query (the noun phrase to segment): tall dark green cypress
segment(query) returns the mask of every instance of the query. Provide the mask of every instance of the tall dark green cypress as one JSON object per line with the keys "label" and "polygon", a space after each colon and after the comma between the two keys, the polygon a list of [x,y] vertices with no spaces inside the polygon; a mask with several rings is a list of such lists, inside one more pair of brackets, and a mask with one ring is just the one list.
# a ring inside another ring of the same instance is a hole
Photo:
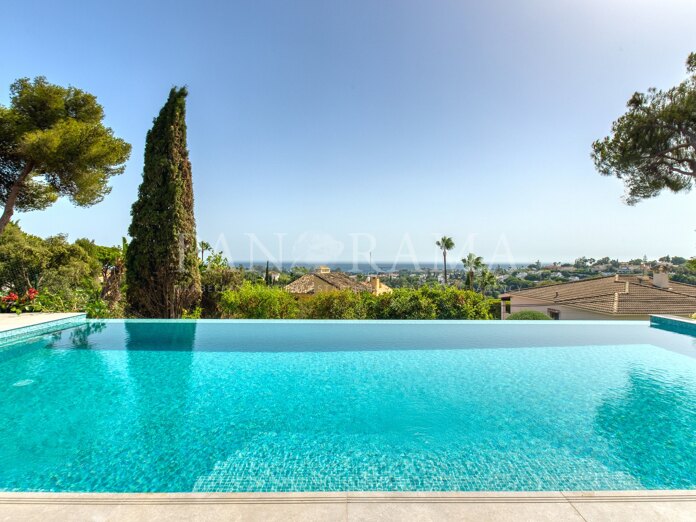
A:
{"label": "tall dark green cypress", "polygon": [[190,309],[198,305],[201,297],[201,288],[194,213],[192,175],[186,140],[185,105],[187,93],[186,88],[172,88],[168,99],[147,135],[143,179],[139,189],[138,198],[131,208],[132,221],[128,231],[132,240],[127,250],[126,263],[127,299],[129,312],[137,317],[156,318],[180,318],[184,309]]}

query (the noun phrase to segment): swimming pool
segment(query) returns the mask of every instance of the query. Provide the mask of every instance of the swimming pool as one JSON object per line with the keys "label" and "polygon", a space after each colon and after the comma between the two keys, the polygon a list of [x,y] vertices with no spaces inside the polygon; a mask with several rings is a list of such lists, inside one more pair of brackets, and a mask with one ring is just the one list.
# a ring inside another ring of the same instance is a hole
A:
{"label": "swimming pool", "polygon": [[0,346],[0,490],[11,491],[167,492],[212,491],[405,491],[686,489],[696,487],[696,338],[651,327],[645,322],[555,322],[152,321],[100,321]]}

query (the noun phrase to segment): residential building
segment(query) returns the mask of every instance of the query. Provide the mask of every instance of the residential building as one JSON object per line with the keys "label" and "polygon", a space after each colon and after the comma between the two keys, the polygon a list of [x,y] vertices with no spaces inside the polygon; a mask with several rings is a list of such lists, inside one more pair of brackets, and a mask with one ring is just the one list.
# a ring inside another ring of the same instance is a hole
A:
{"label": "residential building", "polygon": [[365,282],[359,281],[355,278],[341,272],[332,272],[328,267],[320,266],[315,272],[306,274],[284,287],[289,293],[308,295],[325,292],[340,290],[351,290],[354,292],[370,292],[376,295],[391,292],[392,289],[380,281],[378,277],[371,277]]}
{"label": "residential building", "polygon": [[502,316],[503,320],[508,314],[526,310],[535,310],[543,312],[555,319],[585,320],[606,319],[630,319],[645,320],[652,314],[662,314],[688,316],[696,312],[696,286],[670,281],[667,273],[661,270],[654,273],[652,278],[647,276],[617,275],[587,279],[571,282],[539,286],[501,295]]}

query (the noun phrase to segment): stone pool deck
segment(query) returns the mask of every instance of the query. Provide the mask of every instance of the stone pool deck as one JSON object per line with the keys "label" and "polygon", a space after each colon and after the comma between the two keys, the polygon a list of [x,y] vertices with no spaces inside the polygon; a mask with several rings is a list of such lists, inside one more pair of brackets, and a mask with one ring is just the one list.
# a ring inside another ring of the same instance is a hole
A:
{"label": "stone pool deck", "polygon": [[0,316],[0,332],[4,332],[20,328],[44,325],[57,321],[76,318],[85,317],[85,313],[24,313],[20,315],[9,313],[2,313]]}
{"label": "stone pool deck", "polygon": [[27,336],[36,335],[42,335],[51,333],[82,324],[86,321],[86,313],[25,313],[20,315],[4,313],[0,315],[0,343],[14,342]]}
{"label": "stone pool deck", "polygon": [[231,520],[258,521],[438,521],[446,520],[477,521],[580,521],[666,521],[675,522],[696,520],[696,491],[629,491],[624,492],[557,492],[503,493],[483,492],[461,493],[280,493],[174,494],[91,494],[51,493],[0,493],[0,521],[91,520],[128,522],[133,521],[208,521]]}

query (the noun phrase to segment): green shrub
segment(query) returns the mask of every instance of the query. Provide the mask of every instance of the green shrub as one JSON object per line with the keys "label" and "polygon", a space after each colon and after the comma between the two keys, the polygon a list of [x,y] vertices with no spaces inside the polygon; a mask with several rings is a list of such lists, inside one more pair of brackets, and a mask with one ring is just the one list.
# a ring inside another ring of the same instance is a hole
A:
{"label": "green shrub", "polygon": [[501,299],[488,299],[488,308],[492,319],[501,320]]}
{"label": "green shrub", "polygon": [[96,298],[89,301],[86,306],[85,309],[88,318],[94,319],[99,318],[107,318],[111,317],[111,312],[107,304],[104,300],[100,298]]}
{"label": "green shrub", "polygon": [[412,320],[421,319],[437,319],[437,307],[434,302],[418,290],[412,290],[403,288],[399,288],[390,293],[380,295],[370,305],[369,319],[408,319]]}
{"label": "green shrub", "polygon": [[227,290],[222,292],[219,307],[223,318],[272,319],[289,319],[298,317],[299,306],[295,297],[281,289],[251,283],[246,281],[236,290]]}
{"label": "green shrub", "polygon": [[300,317],[311,319],[483,319],[492,319],[489,300],[474,292],[452,288],[445,288],[432,286],[418,289],[400,288],[390,293],[377,296],[367,292],[355,293],[349,290],[323,293],[302,297]]}
{"label": "green shrub", "polygon": [[507,317],[508,320],[551,320],[551,317],[541,312],[533,310],[526,310],[524,311],[516,312],[512,314]]}
{"label": "green shrub", "polygon": [[196,307],[190,310],[184,309],[183,310],[182,315],[182,319],[200,319],[202,316],[202,308],[200,307]]}
{"label": "green shrub", "polygon": [[414,290],[403,290],[408,293],[414,293],[433,305],[435,309],[435,314],[434,319],[452,320],[473,319],[490,319],[488,300],[478,293],[468,290],[461,290],[454,287],[427,286]]}
{"label": "green shrub", "polygon": [[57,288],[53,291],[45,290],[41,292],[39,299],[42,306],[42,310],[46,312],[81,312],[86,310],[89,303],[92,299],[93,292],[80,288]]}
{"label": "green shrub", "polygon": [[14,313],[19,315],[25,312],[40,312],[42,309],[40,302],[37,298],[39,293],[35,289],[30,288],[25,295],[21,296],[14,292],[8,292],[7,294],[0,297],[0,312],[5,313]]}
{"label": "green shrub", "polygon": [[367,297],[372,295],[367,293],[361,294],[356,293],[350,290],[337,291],[321,293],[309,296],[301,300],[301,317],[309,319],[367,319]]}
{"label": "green shrub", "polygon": [[201,307],[201,316],[213,318],[219,317],[220,313],[219,307],[222,292],[226,290],[237,290],[241,285],[245,277],[243,269],[230,267],[227,259],[220,253],[211,253],[200,267],[202,292]]}
{"label": "green shrub", "polygon": [[277,318],[286,319],[295,318],[318,319],[389,319],[393,320],[408,319],[414,320],[431,319],[492,319],[490,300],[472,291],[438,287],[425,287],[418,289],[399,288],[390,293],[376,296],[368,292],[355,293],[349,290],[328,292],[305,296],[296,297],[280,289],[246,281],[236,290],[229,290],[222,292],[219,308],[223,317],[236,318]]}

